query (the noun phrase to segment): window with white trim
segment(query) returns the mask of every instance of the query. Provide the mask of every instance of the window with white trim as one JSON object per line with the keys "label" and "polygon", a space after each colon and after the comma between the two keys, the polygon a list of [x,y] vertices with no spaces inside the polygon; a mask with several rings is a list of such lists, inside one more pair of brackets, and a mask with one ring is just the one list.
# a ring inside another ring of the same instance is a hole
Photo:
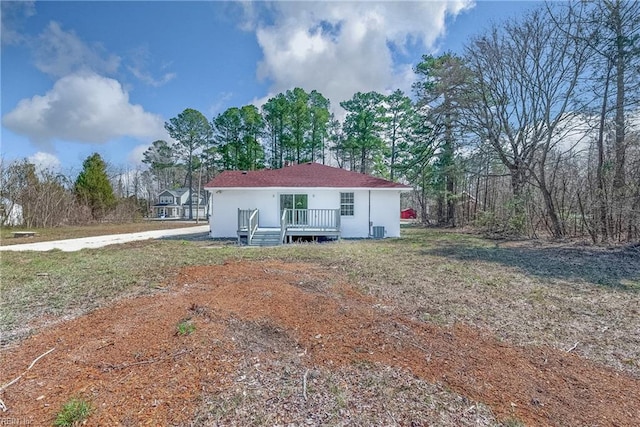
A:
{"label": "window with white trim", "polygon": [[346,193],[340,193],[340,212],[341,216],[354,216],[354,192],[348,192]]}

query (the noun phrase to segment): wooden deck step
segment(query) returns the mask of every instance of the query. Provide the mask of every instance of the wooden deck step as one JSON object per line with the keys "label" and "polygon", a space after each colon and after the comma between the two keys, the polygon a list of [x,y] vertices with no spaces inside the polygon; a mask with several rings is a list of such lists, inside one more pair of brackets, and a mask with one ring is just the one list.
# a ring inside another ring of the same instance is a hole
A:
{"label": "wooden deck step", "polygon": [[277,246],[282,244],[281,238],[281,234],[280,230],[276,229],[257,229],[252,238],[249,246]]}

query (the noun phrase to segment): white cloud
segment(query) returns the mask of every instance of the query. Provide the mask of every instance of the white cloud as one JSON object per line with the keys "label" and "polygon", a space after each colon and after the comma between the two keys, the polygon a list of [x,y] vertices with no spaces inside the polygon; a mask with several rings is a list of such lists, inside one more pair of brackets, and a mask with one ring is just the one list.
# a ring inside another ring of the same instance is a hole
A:
{"label": "white cloud", "polygon": [[151,73],[147,71],[142,68],[138,68],[133,66],[128,66],[129,71],[137,78],[146,84],[155,87],[159,87],[164,85],[176,77],[176,73],[164,73],[161,77],[155,78]]}
{"label": "white cloud", "polygon": [[207,110],[209,117],[215,117],[223,112],[226,108],[226,106],[233,96],[233,92],[223,92],[219,93]]}
{"label": "white cloud", "polygon": [[130,104],[128,94],[116,80],[91,73],[79,73],[63,77],[55,83],[52,89],[43,96],[37,95],[29,99],[22,99],[15,108],[4,116],[2,121],[3,125],[12,131],[27,136],[33,143],[43,146],[56,139],[84,143],[104,143],[112,139],[126,136],[144,139],[165,137],[164,122],[159,116],[144,111],[143,106]]}
{"label": "white cloud", "polygon": [[454,1],[368,2],[285,2],[269,3],[272,19],[269,24],[254,24],[258,42],[263,52],[263,58],[258,67],[258,77],[270,81],[273,94],[298,86],[308,90],[316,89],[331,100],[334,107],[340,102],[351,98],[354,93],[372,91],[387,92],[399,88],[407,89],[407,71],[411,64],[394,64],[393,52],[405,52],[408,47],[415,45],[422,46],[426,53],[435,49],[435,43],[446,31],[445,17],[453,16],[474,5],[471,0]]}
{"label": "white cloud", "polygon": [[57,22],[51,21],[42,33],[34,40],[32,48],[36,67],[41,71],[55,77],[62,77],[80,71],[92,71],[99,74],[113,74],[118,70],[121,60],[119,56],[107,53],[102,45],[98,43],[88,44],[83,41],[72,31],[65,32]]}
{"label": "white cloud", "polygon": [[130,164],[138,166],[143,164],[142,160],[144,159],[144,153],[149,147],[150,149],[151,144],[143,144],[135,146],[128,156],[128,161]]}
{"label": "white cloud", "polygon": [[46,171],[56,172],[60,171],[61,167],[61,163],[57,156],[53,154],[45,152],[38,152],[28,157],[28,162],[34,164],[38,171]]}
{"label": "white cloud", "polygon": [[[130,60],[132,64],[127,66],[127,69],[139,80],[148,85],[155,87],[159,87],[164,85],[175,78],[178,74],[171,72],[167,72],[156,78],[148,69],[149,64],[151,63],[153,58],[147,45],[142,45],[130,51]],[[161,71],[165,69],[171,64],[164,64],[160,67]]]}
{"label": "white cloud", "polygon": [[1,33],[0,37],[2,45],[18,45],[25,41],[25,37],[20,31],[23,23],[26,19],[36,14],[34,1],[4,1],[0,3],[0,29]]}

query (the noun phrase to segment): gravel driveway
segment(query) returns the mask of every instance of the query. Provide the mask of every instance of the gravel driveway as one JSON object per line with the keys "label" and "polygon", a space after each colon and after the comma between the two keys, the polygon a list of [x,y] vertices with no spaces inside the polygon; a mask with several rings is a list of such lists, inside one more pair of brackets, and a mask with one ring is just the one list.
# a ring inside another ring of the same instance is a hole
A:
{"label": "gravel driveway", "polygon": [[53,241],[1,246],[0,251],[47,251],[57,249],[67,252],[77,251],[87,248],[96,248],[110,245],[142,240],[166,238],[184,236],[189,238],[196,234],[204,234],[210,231],[209,225],[173,229],[157,230],[133,233],[108,235]]}

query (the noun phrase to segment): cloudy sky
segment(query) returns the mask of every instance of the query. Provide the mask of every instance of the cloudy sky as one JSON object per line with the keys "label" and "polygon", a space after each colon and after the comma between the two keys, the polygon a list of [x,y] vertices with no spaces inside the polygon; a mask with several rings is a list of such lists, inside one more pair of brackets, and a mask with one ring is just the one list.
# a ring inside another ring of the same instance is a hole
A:
{"label": "cloudy sky", "polygon": [[287,1],[267,2],[167,1],[35,2],[2,0],[1,50],[1,157],[6,161],[24,158],[69,174],[79,173],[83,159],[98,151],[111,165],[133,167],[141,160],[141,154],[155,139],[168,139],[163,123],[188,108],[197,109],[210,119],[230,107],[261,103],[277,93],[297,87],[320,92],[336,106],[360,90],[387,93],[399,88],[409,94],[414,77],[412,68],[424,54],[438,54],[446,51],[461,52],[466,40],[492,23],[519,14],[532,6],[532,2],[455,0],[449,1]]}

